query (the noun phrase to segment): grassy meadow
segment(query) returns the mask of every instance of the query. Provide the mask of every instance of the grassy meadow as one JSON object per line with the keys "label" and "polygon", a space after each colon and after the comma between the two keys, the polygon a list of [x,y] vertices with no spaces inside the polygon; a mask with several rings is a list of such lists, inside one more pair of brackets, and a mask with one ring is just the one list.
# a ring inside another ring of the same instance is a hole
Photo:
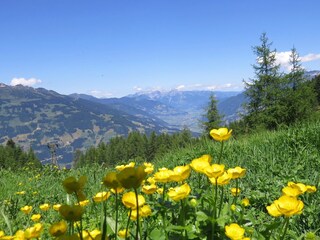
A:
{"label": "grassy meadow", "polygon": [[[94,165],[72,170],[57,169],[46,165],[41,170],[28,166],[18,171],[0,170],[0,232],[0,239],[108,239],[206,239],[320,239],[320,196],[319,191],[320,175],[320,121],[316,120],[275,132],[264,132],[244,137],[232,137],[226,141],[205,140],[196,145],[173,151],[149,165],[150,171],[147,176],[141,173],[138,166],[143,166],[144,162],[136,162],[134,167],[126,167],[131,178],[123,177],[127,187],[123,192],[119,188],[117,194],[110,190],[116,186],[109,174],[113,172],[119,174],[125,165],[116,170],[103,166]],[[270,206],[287,191],[282,189],[289,189],[289,196],[294,195],[294,202],[285,202],[283,208],[289,211],[283,213],[279,210],[266,210]],[[193,160],[206,161],[211,158],[210,170],[200,169],[194,164],[190,167]],[[72,207],[80,205],[80,208],[59,210],[59,204]],[[231,176],[235,171],[236,167],[241,167],[241,173]],[[141,178],[146,179],[140,187]],[[178,166],[187,166],[187,168],[175,168]],[[119,161],[119,165],[129,163]],[[177,178],[171,178],[173,172]],[[128,196],[131,191],[133,198]],[[21,209],[26,206],[30,208]]]}

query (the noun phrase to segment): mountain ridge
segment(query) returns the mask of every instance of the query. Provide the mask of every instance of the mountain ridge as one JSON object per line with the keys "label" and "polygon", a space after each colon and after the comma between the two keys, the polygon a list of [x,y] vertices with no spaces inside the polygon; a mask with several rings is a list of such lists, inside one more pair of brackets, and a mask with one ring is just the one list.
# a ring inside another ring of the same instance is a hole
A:
{"label": "mountain ridge", "polygon": [[71,162],[73,153],[77,149],[84,150],[88,147],[95,146],[103,141],[106,142],[112,137],[121,135],[125,136],[132,131],[138,131],[143,133],[150,134],[153,130],[157,133],[166,132],[174,132],[179,130],[171,127],[166,123],[160,120],[143,115],[131,115],[128,113],[101,103],[96,103],[81,98],[77,99],[42,88],[38,88],[26,87],[21,85],[13,86],[8,86],[1,83],[0,92],[0,101],[1,105],[0,112],[0,142],[4,144],[7,140],[12,139],[25,149],[32,148],[40,159],[45,159],[50,158],[50,154],[47,148],[47,144],[53,142],[59,143],[59,151],[63,157],[64,161]]}

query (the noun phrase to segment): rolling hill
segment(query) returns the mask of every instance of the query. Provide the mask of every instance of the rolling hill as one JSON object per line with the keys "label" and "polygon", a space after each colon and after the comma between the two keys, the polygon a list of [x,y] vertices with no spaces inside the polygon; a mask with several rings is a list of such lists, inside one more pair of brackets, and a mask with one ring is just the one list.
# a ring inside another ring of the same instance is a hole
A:
{"label": "rolling hill", "polygon": [[111,138],[118,135],[126,135],[131,131],[137,131],[148,134],[155,130],[156,133],[165,132],[173,132],[178,130],[171,127],[166,123],[158,118],[143,114],[138,114],[132,115],[127,112],[108,105],[95,102],[80,98],[76,98],[60,94],[56,92],[40,88],[25,87],[21,85],[13,86],[8,86],[0,83],[0,143],[5,143],[8,139],[12,139],[19,145],[26,149],[32,148],[41,160],[50,160],[50,152],[47,144],[54,143],[59,145],[56,154],[61,157],[60,162],[71,162],[73,153],[76,149],[84,150],[90,146],[95,146],[103,141],[107,141]]}

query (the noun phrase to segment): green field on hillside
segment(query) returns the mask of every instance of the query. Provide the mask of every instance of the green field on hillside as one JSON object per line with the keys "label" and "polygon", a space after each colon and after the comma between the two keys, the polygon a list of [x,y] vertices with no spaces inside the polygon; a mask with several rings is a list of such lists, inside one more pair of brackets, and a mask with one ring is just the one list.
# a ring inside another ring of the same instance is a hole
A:
{"label": "green field on hillside", "polygon": [[[173,151],[152,163],[153,171],[144,176],[137,166],[144,166],[143,162],[135,162],[135,167],[123,166],[118,170],[108,168],[104,166],[93,165],[71,170],[57,169],[46,166],[39,170],[28,166],[18,171],[0,170],[0,182],[1,186],[0,197],[0,239],[100,239],[105,234],[111,239],[124,237],[124,230],[128,229],[129,239],[290,239],[319,239],[320,233],[320,196],[319,192],[320,180],[319,174],[320,164],[320,121],[316,120],[275,132],[266,132],[238,138],[232,137],[226,141],[204,140],[195,145]],[[112,172],[120,173],[122,168],[129,170],[124,177],[130,185],[124,192],[110,193],[110,181],[104,177]],[[195,165],[194,160],[202,161],[211,157],[210,170],[199,170]],[[139,200],[138,212],[135,198],[128,200],[133,205],[129,208],[126,199],[130,192],[141,195],[144,200]],[[274,203],[280,205],[280,216],[271,216],[276,213],[266,208]],[[58,210],[59,204],[66,204],[74,209]],[[242,168],[241,174],[237,176],[231,174],[238,167]],[[140,177],[146,178],[140,187]],[[119,165],[128,163],[122,162],[119,158]],[[154,177],[155,183],[148,177]],[[138,179],[138,186],[133,184]],[[75,204],[80,204],[80,211]],[[283,201],[282,195],[288,198]],[[82,236],[77,233],[82,230]]]}

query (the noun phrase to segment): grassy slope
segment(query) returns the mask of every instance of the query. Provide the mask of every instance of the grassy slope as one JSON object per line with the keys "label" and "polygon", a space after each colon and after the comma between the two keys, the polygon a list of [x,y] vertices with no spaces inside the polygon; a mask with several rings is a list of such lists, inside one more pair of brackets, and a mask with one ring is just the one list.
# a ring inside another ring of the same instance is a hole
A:
{"label": "grassy slope", "polygon": [[[240,182],[243,197],[249,198],[252,207],[245,218],[251,219],[255,226],[260,232],[275,220],[267,214],[265,207],[281,195],[281,190],[289,181],[300,182],[310,185],[315,185],[319,190],[320,148],[320,120],[311,121],[288,129],[275,132],[266,132],[239,139],[232,139],[226,142],[224,154],[221,161],[228,168],[238,166],[248,169],[246,175]],[[0,181],[2,188],[0,195],[0,200],[11,199],[18,205],[10,207],[12,216],[22,215],[19,210],[20,207],[29,204],[36,207],[45,202],[57,203],[66,198],[60,182],[67,176],[84,174],[88,176],[87,195],[92,196],[100,190],[100,183],[102,176],[109,170],[96,166],[92,166],[77,170],[57,172],[46,171],[37,179],[37,173],[23,170],[17,174],[9,171],[0,171]],[[220,150],[220,143],[209,140],[198,145],[183,149],[178,149],[155,161],[156,168],[161,167],[172,168],[179,165],[190,163],[192,159],[197,158],[204,154],[210,154],[213,158],[213,162],[217,161]],[[292,219],[294,226],[291,231],[297,233],[299,237],[307,231],[316,231],[320,224],[320,195],[318,190],[315,194],[304,197],[311,204],[306,205],[302,215]],[[27,191],[23,197],[15,196],[15,191]],[[17,225],[13,222],[13,230],[17,230],[21,225]],[[0,219],[0,225],[5,226],[4,219]],[[196,176],[193,172],[191,180]]]}
{"label": "grassy slope", "polygon": [[[239,166],[248,169],[245,178],[241,180],[241,186],[243,196],[249,198],[252,206],[261,212],[254,211],[251,217],[255,219],[258,226],[259,217],[264,224],[267,221],[273,222],[272,217],[266,218],[266,206],[271,204],[273,201],[281,196],[281,190],[290,181],[303,183],[307,185],[314,185],[319,189],[320,185],[320,119],[297,125],[287,129],[275,132],[265,132],[248,136],[237,140],[231,140],[225,144],[224,153],[221,162],[228,168]],[[213,158],[213,162],[217,162],[220,150],[220,143],[209,140],[197,146],[191,146],[188,148],[169,153],[163,158],[157,160],[156,165],[160,167],[167,166],[171,168],[178,165],[189,163],[193,158],[197,158],[204,154],[210,154]],[[306,229],[316,231],[320,225],[320,210],[318,206],[320,205],[320,194],[318,189],[318,191],[311,196],[303,196],[303,200],[307,200],[310,204],[305,206],[303,214],[294,220],[296,224],[294,231],[302,234]]]}

